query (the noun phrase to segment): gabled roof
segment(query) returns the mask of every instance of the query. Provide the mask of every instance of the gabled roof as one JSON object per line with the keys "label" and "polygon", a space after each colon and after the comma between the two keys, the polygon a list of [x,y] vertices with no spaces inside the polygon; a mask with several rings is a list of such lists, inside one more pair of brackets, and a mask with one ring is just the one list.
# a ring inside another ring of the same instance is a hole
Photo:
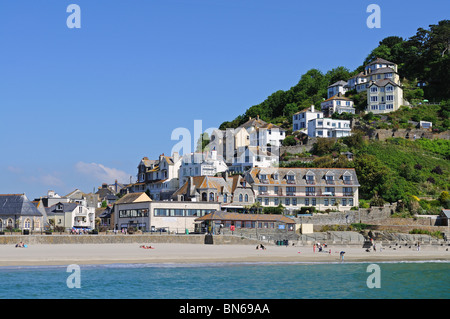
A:
{"label": "gabled roof", "polygon": [[376,63],[383,64],[390,64],[395,65],[395,63],[391,62],[381,58],[378,57],[376,58],[372,61],[367,64],[367,65],[371,65]]}
{"label": "gabled roof", "polygon": [[251,118],[246,122],[238,127],[237,129],[242,128],[249,129],[247,128],[253,127],[257,129],[263,128],[268,129],[273,129],[275,128],[281,130],[279,131],[283,131],[285,130],[280,127],[271,123],[268,123],[260,119],[259,116],[256,118]]}
{"label": "gabled roof", "polygon": [[46,207],[46,211],[47,215],[53,215],[60,212],[58,209],[58,205],[62,205],[62,212],[73,212],[76,208],[79,205],[76,203],[70,202],[59,202],[47,208]]}
{"label": "gabled roof", "polygon": [[128,204],[142,202],[148,202],[152,201],[145,192],[140,192],[136,193],[130,193],[124,196],[114,203],[117,204]]}
{"label": "gabled roof", "polygon": [[389,84],[393,85],[398,87],[399,85],[389,79],[382,79],[377,81],[369,83],[369,87],[373,85],[375,85],[379,87],[384,87]]}
{"label": "gabled roof", "polygon": [[0,216],[18,216],[16,217],[25,216],[44,216],[29,199],[23,194],[0,194]]}

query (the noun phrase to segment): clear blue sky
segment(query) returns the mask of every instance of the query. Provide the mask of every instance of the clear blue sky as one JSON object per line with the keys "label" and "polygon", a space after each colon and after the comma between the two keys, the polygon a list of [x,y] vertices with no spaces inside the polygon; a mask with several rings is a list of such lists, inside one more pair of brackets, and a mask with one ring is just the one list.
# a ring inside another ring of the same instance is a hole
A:
{"label": "clear blue sky", "polygon": [[[89,192],[104,182],[112,183],[116,177],[123,182],[129,182],[129,176],[136,177],[136,168],[143,155],[155,160],[162,153],[168,154],[177,141],[171,141],[171,132],[179,126],[194,131],[194,120],[203,120],[203,129],[218,126],[224,121],[233,119],[277,90],[286,90],[293,86],[308,69],[316,68],[324,72],[341,65],[352,70],[361,64],[372,49],[385,37],[395,35],[407,38],[415,34],[416,30],[449,18],[450,1],[373,1],[355,0],[335,1],[263,0],[47,0],[0,1],[0,193],[24,193],[30,198],[44,196],[50,188],[63,196],[76,188]],[[381,9],[381,29],[369,29],[366,25],[367,5],[377,3]],[[81,29],[68,29],[66,7],[73,2],[81,7]]]}

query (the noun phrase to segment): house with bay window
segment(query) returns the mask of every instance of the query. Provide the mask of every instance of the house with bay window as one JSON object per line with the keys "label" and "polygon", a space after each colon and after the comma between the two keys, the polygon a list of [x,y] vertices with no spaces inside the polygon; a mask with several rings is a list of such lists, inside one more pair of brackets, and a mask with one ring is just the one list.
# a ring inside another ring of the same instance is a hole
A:
{"label": "house with bay window", "polygon": [[310,207],[314,207],[320,211],[324,211],[328,209],[341,211],[350,210],[353,206],[357,206],[359,198],[358,195],[359,184],[355,170],[351,168],[255,168],[248,172],[245,177],[252,187],[255,194],[256,201],[260,202],[262,207],[283,205],[287,211],[295,211],[305,206]]}

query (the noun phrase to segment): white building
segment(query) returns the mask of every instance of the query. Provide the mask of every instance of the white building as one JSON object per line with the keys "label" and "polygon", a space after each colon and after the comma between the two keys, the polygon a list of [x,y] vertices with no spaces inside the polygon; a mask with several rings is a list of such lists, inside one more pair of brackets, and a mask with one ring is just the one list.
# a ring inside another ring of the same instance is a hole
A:
{"label": "white building", "polygon": [[138,166],[137,182],[130,187],[130,192],[144,192],[148,189],[153,200],[160,200],[169,199],[173,193],[178,189],[179,185],[178,175],[181,164],[181,158],[176,151],[172,156],[160,155],[158,160],[149,160],[146,156],[141,160]]}
{"label": "white building", "polygon": [[119,230],[124,229],[130,230],[132,228],[139,229],[145,231],[157,232],[160,231],[167,233],[182,233],[193,232],[196,228],[195,219],[215,211],[219,211],[221,208],[220,202],[216,201],[195,202],[187,201],[153,201],[144,193],[134,193],[126,195],[116,202],[114,208],[115,212],[114,217],[115,228]]}
{"label": "white building", "polygon": [[229,171],[236,172],[243,172],[251,168],[256,167],[267,167],[276,166],[279,162],[279,158],[278,154],[274,154],[269,151],[257,146],[250,146],[246,147],[240,148],[236,150],[232,165],[229,166]]}
{"label": "white building", "polygon": [[314,105],[311,105],[311,107],[302,111],[298,112],[293,115],[293,130],[294,132],[299,130],[307,134],[308,130],[308,122],[311,120],[316,119],[323,118],[323,112],[315,110]]}
{"label": "white building", "polygon": [[198,176],[213,176],[219,173],[226,172],[229,168],[223,160],[222,156],[218,156],[216,150],[207,152],[201,153],[192,153],[183,155],[181,160],[181,164],[179,170],[179,187],[186,183],[189,177]]}
{"label": "white building", "polygon": [[341,80],[339,81],[338,81],[329,86],[327,92],[327,97],[328,99],[340,93],[340,94],[344,95],[346,91],[347,93],[348,87],[347,82]]}
{"label": "white building", "polygon": [[351,135],[351,129],[349,120],[340,120],[328,118],[318,118],[312,120],[308,122],[308,136],[313,137],[321,137],[326,138],[333,137],[337,138]]}
{"label": "white building", "polygon": [[88,207],[85,200],[77,200],[77,202],[59,202],[51,206],[46,208],[47,219],[54,219],[54,227],[62,227],[66,230],[70,230],[74,228],[84,228],[95,229],[95,207]]}
{"label": "white building", "polygon": [[[258,115],[256,118],[251,118],[245,123],[235,129],[217,130],[212,133],[211,140],[209,144],[209,149],[218,151],[218,156],[222,156],[226,164],[230,166],[235,166],[237,159],[242,156],[257,157],[261,155],[257,153],[266,153],[265,157],[272,156],[278,157],[278,151],[286,135],[285,130],[271,123],[261,120]],[[251,159],[244,162],[248,164],[252,163]],[[248,155],[242,155],[247,151]],[[240,159],[238,163],[243,163]]]}
{"label": "white building", "polygon": [[351,99],[347,98],[340,93],[335,95],[321,103],[321,108],[323,112],[329,116],[330,116],[334,113],[343,114],[341,113],[347,112],[345,113],[355,114],[355,110],[353,101]]}
{"label": "white building", "polygon": [[359,196],[359,184],[355,169],[350,168],[275,168],[255,168],[246,173],[245,177],[252,187],[255,193],[256,201],[260,203],[264,207],[283,205],[286,210],[294,211],[299,209],[304,206],[317,208],[317,210],[324,211],[328,209],[343,211],[349,210],[354,206],[358,206]]}

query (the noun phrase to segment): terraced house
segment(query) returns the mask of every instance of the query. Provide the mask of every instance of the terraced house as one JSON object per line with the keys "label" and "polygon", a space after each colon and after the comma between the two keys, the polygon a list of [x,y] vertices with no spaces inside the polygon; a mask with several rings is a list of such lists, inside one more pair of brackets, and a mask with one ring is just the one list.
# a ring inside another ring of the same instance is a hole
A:
{"label": "terraced house", "polygon": [[246,180],[252,185],[256,200],[260,202],[262,207],[283,205],[287,210],[294,211],[299,209],[304,206],[311,207],[315,207],[317,210],[324,211],[328,209],[342,211],[349,210],[354,206],[358,205],[358,192],[359,184],[355,170],[350,168],[254,168],[245,175]]}

